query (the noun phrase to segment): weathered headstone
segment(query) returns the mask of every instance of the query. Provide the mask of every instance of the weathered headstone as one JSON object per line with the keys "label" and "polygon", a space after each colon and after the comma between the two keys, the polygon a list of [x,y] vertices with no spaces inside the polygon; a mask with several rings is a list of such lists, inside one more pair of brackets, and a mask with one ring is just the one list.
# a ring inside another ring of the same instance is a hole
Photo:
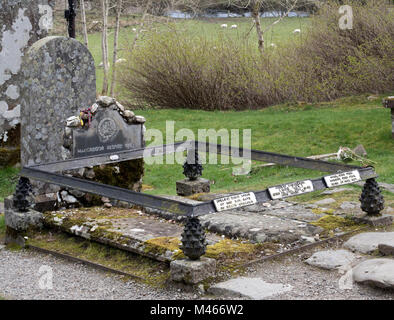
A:
{"label": "weathered headstone", "polygon": [[135,149],[143,147],[143,124],[137,124],[129,125],[116,109],[106,108],[97,113],[93,118],[88,128],[80,128],[73,131],[73,142],[72,149],[74,158],[98,155],[108,153],[113,153],[116,158],[116,152]]}
{"label": "weathered headstone", "polygon": [[[96,101],[96,82],[94,62],[91,54],[85,46],[76,40],[63,37],[47,37],[34,43],[25,56],[22,69],[24,80],[21,90],[21,157],[22,165],[28,166],[68,159],[73,155],[63,147],[63,133],[66,120],[71,116],[78,114],[80,110],[90,107]],[[37,190],[38,194],[48,193],[54,190],[46,186]]]}
{"label": "weathered headstone", "polygon": [[20,85],[22,81],[21,65],[23,57],[28,47],[41,38],[46,36],[52,27],[53,21],[53,12],[54,0],[2,0],[0,3],[0,146],[1,150],[0,165],[8,165],[13,164],[19,161],[20,115],[21,106],[20,97]]}

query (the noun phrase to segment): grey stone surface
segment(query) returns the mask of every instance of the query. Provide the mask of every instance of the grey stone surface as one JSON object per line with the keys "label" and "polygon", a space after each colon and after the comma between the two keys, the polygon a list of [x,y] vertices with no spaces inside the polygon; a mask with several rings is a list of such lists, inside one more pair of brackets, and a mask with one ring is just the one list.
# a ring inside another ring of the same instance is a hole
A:
{"label": "grey stone surface", "polygon": [[200,220],[203,226],[209,230],[216,233],[223,234],[229,237],[240,237],[247,238],[252,240],[263,239],[267,241],[280,241],[285,243],[289,243],[300,239],[301,235],[308,236],[313,236],[320,233],[323,229],[304,222],[291,219],[284,219],[274,216],[257,213],[240,211],[223,211],[223,212],[201,216]]}
{"label": "grey stone surface", "polygon": [[294,206],[290,206],[279,209],[275,209],[271,210],[271,208],[266,209],[268,210],[263,211],[264,214],[269,215],[275,216],[281,218],[294,219],[296,220],[312,222],[317,220],[325,215],[324,213],[315,213],[311,211],[313,210],[307,209],[306,209],[304,205],[292,205]]}
{"label": "grey stone surface", "polygon": [[340,209],[345,210],[351,210],[357,208],[357,206],[360,207],[360,204],[358,203],[346,201],[344,202],[340,205]]}
{"label": "grey stone surface", "polygon": [[241,277],[233,279],[227,281],[216,284],[210,287],[208,291],[213,294],[228,297],[242,297],[255,300],[261,300],[271,296],[287,292],[292,290],[292,287],[290,285],[286,285],[275,283],[269,283],[260,278],[252,278]]}
{"label": "grey stone surface", "polygon": [[[22,67],[24,80],[21,90],[21,157],[22,165],[31,165],[62,160],[72,157],[70,152],[63,147],[63,132],[66,119],[79,113],[80,109],[85,109],[93,104],[96,98],[96,82],[94,62],[92,56],[86,47],[77,40],[63,37],[47,37],[38,41],[29,49],[24,58]],[[38,194],[51,192],[48,186],[43,187],[41,183],[37,192]],[[52,192],[59,190],[55,188]]]}
{"label": "grey stone surface", "polygon": [[372,259],[364,261],[357,265],[353,270],[353,277],[354,281],[371,285],[383,288],[387,288],[394,289],[394,259],[379,258],[381,259]]}
{"label": "grey stone surface", "polygon": [[333,194],[347,191],[351,191],[353,189],[349,188],[335,188],[331,189],[328,189],[321,193],[323,195],[329,195]]}
{"label": "grey stone surface", "polygon": [[319,200],[313,203],[316,205],[320,205],[319,206],[331,204],[336,202],[336,200],[332,198],[328,198],[320,200]]}
{"label": "grey stone surface", "polygon": [[89,127],[90,128],[75,128],[73,131],[73,142],[72,146],[73,154],[73,158],[91,156],[109,153],[116,155],[117,152],[134,149],[142,148],[144,144],[143,131],[143,126],[140,124],[128,124],[118,111],[111,107],[109,108],[99,108],[93,118]]}
{"label": "grey stone surface", "polygon": [[29,210],[26,212],[19,212],[13,208],[12,203],[11,196],[5,200],[5,222],[6,226],[11,228],[16,231],[24,231],[32,227],[42,227],[42,220],[43,216],[42,213],[33,210]]}
{"label": "grey stone surface", "polygon": [[20,107],[21,103],[20,94],[20,86],[22,82],[21,67],[23,57],[28,47],[41,38],[45,37],[51,27],[51,23],[53,15],[54,0],[2,0],[0,4],[0,142],[4,133],[15,128],[16,125],[20,123]]}
{"label": "grey stone surface", "polygon": [[3,213],[4,213],[4,203],[2,202],[0,202],[0,214]]}
{"label": "grey stone surface", "polygon": [[196,284],[207,279],[207,278],[215,276],[216,268],[216,260],[204,257],[199,260],[193,261],[188,259],[184,259],[172,261],[170,264],[171,281],[182,282],[188,284]]}
{"label": "grey stone surface", "polygon": [[393,222],[393,216],[391,215],[386,214],[382,214],[377,216],[371,215],[365,215],[360,217],[356,216],[352,218],[358,223],[361,223],[368,224],[372,226],[388,226],[392,224]]}
{"label": "grey stone surface", "polygon": [[210,181],[206,179],[200,178],[199,178],[195,180],[184,179],[176,182],[176,190],[178,195],[185,196],[189,196],[194,194],[203,193],[209,193],[210,191]]}
{"label": "grey stone surface", "polygon": [[371,253],[377,249],[379,244],[383,244],[391,246],[394,246],[394,232],[368,232],[366,233],[361,233],[352,237],[346,242],[344,243],[344,247],[349,249],[353,251],[357,251],[363,253]]}
{"label": "grey stone surface", "polygon": [[307,264],[325,269],[331,270],[333,269],[337,269],[351,265],[357,258],[357,256],[351,252],[341,249],[343,250],[328,250],[315,252],[312,256],[305,261]]}

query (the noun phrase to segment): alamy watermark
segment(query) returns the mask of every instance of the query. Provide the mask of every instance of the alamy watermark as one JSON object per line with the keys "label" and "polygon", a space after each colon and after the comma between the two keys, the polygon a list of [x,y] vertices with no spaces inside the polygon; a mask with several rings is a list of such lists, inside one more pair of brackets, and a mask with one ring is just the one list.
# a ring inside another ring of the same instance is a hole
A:
{"label": "alamy watermark", "polygon": [[39,278],[38,285],[39,289],[44,290],[52,290],[53,288],[53,272],[52,267],[46,265],[42,265],[39,269]]}
{"label": "alamy watermark", "polygon": [[340,6],[338,11],[341,16],[339,20],[339,28],[342,30],[349,30],[353,29],[353,10],[351,6],[349,5],[344,5]]}
{"label": "alamy watermark", "polygon": [[[238,166],[233,168],[233,175],[244,175],[249,173],[251,168],[251,129],[246,129],[242,130],[238,129],[221,129],[217,130],[213,129],[198,129],[197,136],[191,129],[183,128],[175,131],[175,121],[166,121],[165,138],[162,131],[155,129],[148,129],[145,133],[145,141],[150,143],[147,147],[155,146],[170,145],[180,141],[186,141],[178,146],[170,153],[162,157],[152,157],[149,148],[144,154],[145,163],[149,165],[152,164],[184,164],[185,158],[183,152],[189,145],[188,141],[198,141],[202,143],[199,151],[201,155],[208,151],[208,156],[201,156],[201,164],[218,164],[217,144],[221,144],[221,151],[220,164],[232,164]],[[239,149],[242,141],[243,155],[239,155]],[[206,142],[210,143],[209,151],[206,148]],[[189,163],[194,160],[190,159]]]}

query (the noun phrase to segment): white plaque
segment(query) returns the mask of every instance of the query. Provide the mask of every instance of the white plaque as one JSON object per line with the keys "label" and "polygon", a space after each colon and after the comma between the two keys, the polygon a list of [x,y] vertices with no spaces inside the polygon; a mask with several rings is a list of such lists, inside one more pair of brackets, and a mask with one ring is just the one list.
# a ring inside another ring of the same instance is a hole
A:
{"label": "white plaque", "polygon": [[245,193],[226,197],[214,200],[214,204],[218,212],[232,209],[250,205],[257,203],[257,201],[254,193],[252,192],[248,192],[250,193]]}
{"label": "white plaque", "polygon": [[292,183],[285,184],[269,188],[268,190],[272,199],[274,200],[283,198],[302,194],[314,191],[314,189],[313,184],[311,180],[306,180],[304,181],[300,181]]}
{"label": "white plaque", "polygon": [[362,180],[361,179],[360,175],[357,169],[353,171],[346,172],[335,174],[336,175],[325,176],[324,179],[328,187],[333,187],[343,185]]}

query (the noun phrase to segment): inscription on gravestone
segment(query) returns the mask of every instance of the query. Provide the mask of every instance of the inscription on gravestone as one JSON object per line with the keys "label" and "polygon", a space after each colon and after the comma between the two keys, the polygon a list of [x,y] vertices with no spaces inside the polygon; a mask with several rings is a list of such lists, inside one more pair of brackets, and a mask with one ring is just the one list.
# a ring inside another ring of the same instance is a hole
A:
{"label": "inscription on gravestone", "polygon": [[93,118],[89,128],[85,129],[86,128],[75,129],[73,132],[73,154],[74,158],[92,156],[111,153],[115,154],[120,151],[135,149],[143,147],[143,124],[127,124],[118,111],[110,108],[106,108],[97,113]]}

